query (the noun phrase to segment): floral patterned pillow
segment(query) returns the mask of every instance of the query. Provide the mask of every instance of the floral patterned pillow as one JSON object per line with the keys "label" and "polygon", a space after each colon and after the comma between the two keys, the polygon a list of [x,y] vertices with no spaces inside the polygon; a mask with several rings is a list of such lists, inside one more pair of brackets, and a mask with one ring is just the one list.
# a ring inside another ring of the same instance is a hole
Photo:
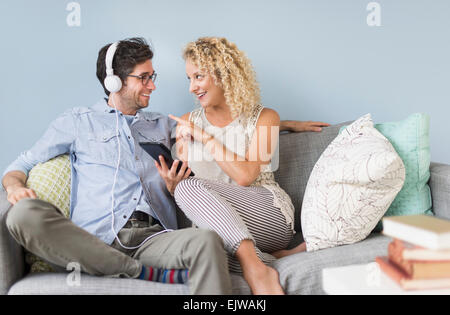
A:
{"label": "floral patterned pillow", "polygon": [[308,252],[357,242],[366,238],[381,219],[403,186],[405,179],[405,168],[403,162],[389,141],[375,128],[369,113],[353,123],[337,136],[322,154],[314,167],[307,184],[302,207],[301,218],[302,230]]}

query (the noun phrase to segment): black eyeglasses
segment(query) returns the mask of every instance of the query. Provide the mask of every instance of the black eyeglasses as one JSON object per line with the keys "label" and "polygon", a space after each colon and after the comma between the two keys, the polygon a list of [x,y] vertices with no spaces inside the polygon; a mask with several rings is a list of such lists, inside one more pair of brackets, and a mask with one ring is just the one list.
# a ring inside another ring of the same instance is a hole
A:
{"label": "black eyeglasses", "polygon": [[146,74],[140,76],[134,75],[128,75],[126,76],[133,77],[141,79],[142,83],[144,86],[147,85],[150,80],[152,80],[153,84],[155,82],[157,77],[157,73],[155,72],[154,71],[152,75]]}

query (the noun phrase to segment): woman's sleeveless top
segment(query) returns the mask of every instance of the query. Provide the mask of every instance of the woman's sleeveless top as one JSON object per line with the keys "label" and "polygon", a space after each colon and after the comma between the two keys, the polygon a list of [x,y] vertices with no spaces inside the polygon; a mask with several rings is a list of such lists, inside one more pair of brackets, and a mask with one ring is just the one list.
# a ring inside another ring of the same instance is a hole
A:
{"label": "woman's sleeveless top", "polygon": [[[256,125],[263,107],[262,105],[257,105],[249,117],[245,120],[242,115],[225,127],[221,128],[212,125],[207,119],[203,108],[198,108],[190,113],[189,120],[206,131],[208,134],[212,135],[223,144],[231,151],[235,153],[240,157],[244,158],[249,148],[251,140],[256,129]],[[190,142],[189,147],[189,166],[198,178],[202,178],[212,180],[216,180],[227,183],[232,183],[236,184],[219,166],[203,144],[199,142]],[[261,172],[251,186],[262,186],[270,191],[274,198],[274,206],[280,209],[286,219],[287,223],[294,232],[294,207],[290,198],[287,194],[278,184],[275,180],[272,169],[273,165],[273,157],[272,162],[262,167]]]}

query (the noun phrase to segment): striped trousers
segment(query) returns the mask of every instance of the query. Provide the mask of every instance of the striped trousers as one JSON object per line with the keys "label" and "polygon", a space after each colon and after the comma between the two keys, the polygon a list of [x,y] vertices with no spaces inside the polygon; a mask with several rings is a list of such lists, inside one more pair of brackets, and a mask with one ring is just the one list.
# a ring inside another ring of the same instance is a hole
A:
{"label": "striped trousers", "polygon": [[274,206],[274,198],[271,192],[263,187],[246,187],[213,180],[194,178],[189,178],[180,182],[177,186],[174,194],[177,205],[193,223],[200,228],[213,230],[223,239],[225,249],[228,254],[230,271],[238,273],[242,272],[239,261],[235,257],[236,252],[243,240],[252,240],[258,257],[266,264],[272,263],[276,259],[269,253],[286,248],[293,237],[293,232],[289,227],[280,209]]}

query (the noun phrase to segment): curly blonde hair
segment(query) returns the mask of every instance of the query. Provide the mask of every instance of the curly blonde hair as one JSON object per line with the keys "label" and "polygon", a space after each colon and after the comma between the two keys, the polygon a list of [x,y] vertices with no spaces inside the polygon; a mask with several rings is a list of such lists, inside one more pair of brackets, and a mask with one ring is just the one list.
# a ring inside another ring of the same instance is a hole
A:
{"label": "curly blonde hair", "polygon": [[260,93],[259,86],[256,80],[256,75],[250,61],[246,56],[244,52],[240,51],[234,43],[230,42],[225,38],[213,37],[202,37],[194,42],[189,42],[183,51],[183,60],[192,62],[202,71],[207,73],[213,77],[215,84],[223,89],[226,102],[230,108],[233,119],[242,114],[248,118],[256,105],[260,104]]}

